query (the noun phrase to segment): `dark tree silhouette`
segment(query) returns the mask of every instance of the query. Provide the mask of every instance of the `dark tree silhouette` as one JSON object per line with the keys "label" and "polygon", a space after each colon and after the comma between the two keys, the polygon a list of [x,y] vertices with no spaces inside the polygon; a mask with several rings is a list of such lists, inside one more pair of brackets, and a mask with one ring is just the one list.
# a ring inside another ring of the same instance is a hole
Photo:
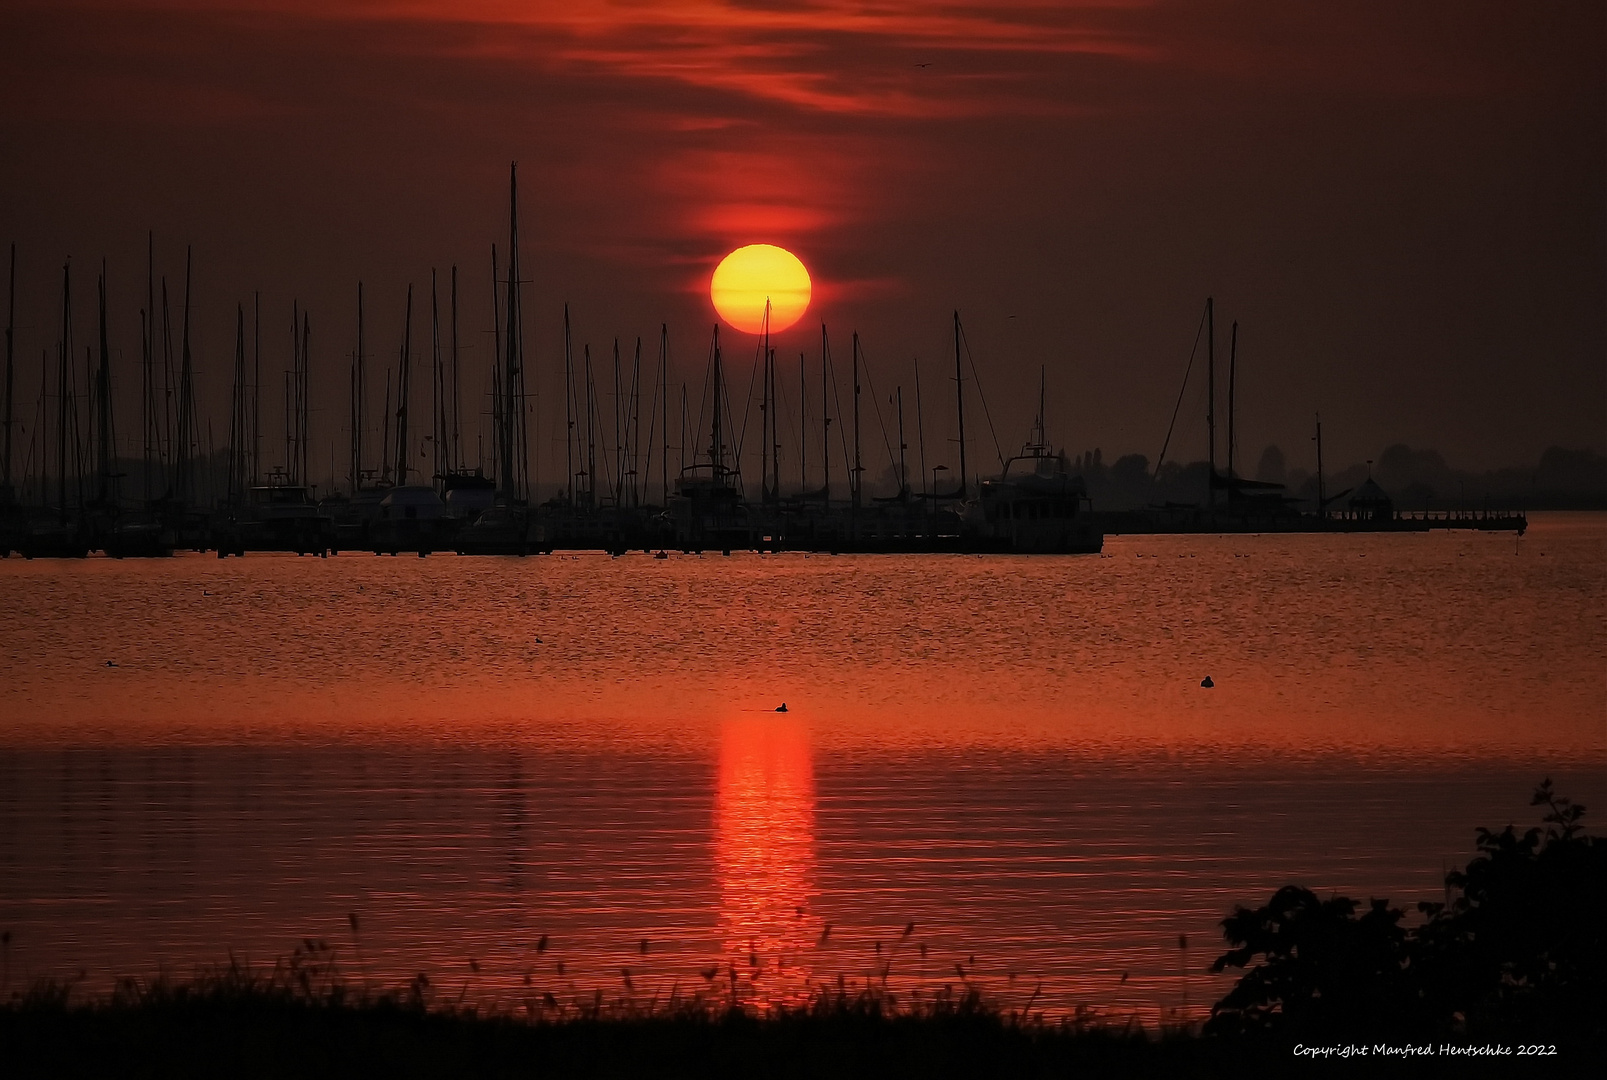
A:
{"label": "dark tree silhouette", "polygon": [[1210,1031],[1240,1034],[1296,1029],[1309,1033],[1374,1031],[1396,1027],[1415,997],[1406,974],[1408,933],[1400,924],[1405,912],[1376,899],[1358,919],[1358,902],[1342,896],[1323,901],[1307,889],[1286,885],[1264,906],[1253,910],[1240,907],[1223,923],[1226,939],[1237,947],[1215,960],[1212,971],[1248,967],[1256,957],[1263,957],[1213,1009]]}
{"label": "dark tree silhouette", "polygon": [[1475,1028],[1520,1026],[1527,1031],[1574,1031],[1602,1025],[1601,1013],[1607,997],[1607,842],[1584,834],[1579,823],[1586,808],[1554,793],[1549,778],[1536,790],[1531,805],[1547,807],[1543,828],[1531,828],[1519,836],[1511,825],[1499,833],[1478,829],[1478,855],[1463,871],[1451,871],[1446,881],[1461,894],[1449,904],[1419,903],[1427,920],[1414,936],[1413,959],[1425,1001],[1434,1014]]}
{"label": "dark tree silhouette", "polygon": [[1459,893],[1451,903],[1418,903],[1423,922],[1413,928],[1401,925],[1406,912],[1377,899],[1358,917],[1358,902],[1341,896],[1322,900],[1308,890],[1287,885],[1260,909],[1237,908],[1223,923],[1225,940],[1234,947],[1213,962],[1212,971],[1247,967],[1246,974],[1212,1010],[1208,1033],[1354,1037],[1468,1035],[1526,1037],[1583,1036],[1600,1045],[1604,1035],[1603,1004],[1607,997],[1607,844],[1584,833],[1579,823],[1585,808],[1554,792],[1549,778],[1537,788],[1531,805],[1546,806],[1545,828],[1477,832],[1478,855],[1464,869],[1447,874],[1447,885]]}

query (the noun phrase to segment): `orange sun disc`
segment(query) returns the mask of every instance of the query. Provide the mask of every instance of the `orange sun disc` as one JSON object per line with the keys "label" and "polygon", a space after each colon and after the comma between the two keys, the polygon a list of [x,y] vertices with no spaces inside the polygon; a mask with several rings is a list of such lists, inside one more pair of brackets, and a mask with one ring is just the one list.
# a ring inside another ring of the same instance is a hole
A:
{"label": "orange sun disc", "polygon": [[791,252],[770,244],[754,244],[737,249],[726,256],[714,271],[710,284],[711,299],[720,317],[734,329],[754,334],[763,332],[766,302],[770,307],[770,331],[778,332],[795,324],[807,311],[812,293],[811,279],[803,263]]}

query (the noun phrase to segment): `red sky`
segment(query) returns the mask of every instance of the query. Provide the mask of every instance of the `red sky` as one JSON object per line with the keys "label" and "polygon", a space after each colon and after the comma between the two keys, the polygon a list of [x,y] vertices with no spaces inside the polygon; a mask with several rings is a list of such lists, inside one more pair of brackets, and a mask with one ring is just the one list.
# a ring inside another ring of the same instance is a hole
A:
{"label": "red sky", "polygon": [[[811,352],[823,317],[841,348],[860,330],[879,391],[913,387],[910,360],[919,355],[932,432],[948,423],[949,311],[960,308],[1002,444],[1019,443],[1031,419],[1040,364],[1048,369],[1050,438],[1072,450],[1158,453],[1206,294],[1217,296],[1220,334],[1240,320],[1240,452],[1252,462],[1269,442],[1309,468],[1311,413],[1321,409],[1332,462],[1367,459],[1395,440],[1436,447],[1461,468],[1532,462],[1547,444],[1607,445],[1607,17],[1599,3],[1018,2],[608,3],[597,0],[260,0],[235,3],[6,0],[0,21],[0,241],[18,241],[22,411],[33,408],[40,350],[55,343],[60,264],[73,257],[79,343],[90,341],[94,267],[107,258],[120,383],[133,392],[147,229],[173,289],[194,243],[201,388],[223,431],[234,303],[261,289],[273,370],[286,366],[291,298],[311,308],[315,373],[314,461],[342,435],[357,279],[367,283],[370,348],[381,364],[397,352],[406,283],[427,289],[430,267],[462,266],[465,338],[487,355],[489,244],[506,245],[506,165],[519,160],[528,349],[554,408],[564,301],[596,353],[670,323],[679,374],[697,385],[713,315],[704,286],[717,258],[740,243],[773,242],[795,249],[817,277],[817,306],[779,350]],[[1203,404],[1191,392],[1179,425],[1184,457],[1204,457]]]}

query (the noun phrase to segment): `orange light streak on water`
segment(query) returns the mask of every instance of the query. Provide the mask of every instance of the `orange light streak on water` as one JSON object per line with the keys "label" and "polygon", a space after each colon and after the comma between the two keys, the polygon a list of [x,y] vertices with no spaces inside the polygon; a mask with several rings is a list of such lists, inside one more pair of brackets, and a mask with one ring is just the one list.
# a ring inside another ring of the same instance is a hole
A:
{"label": "orange light streak on water", "polygon": [[809,959],[820,922],[810,910],[815,893],[815,796],[809,735],[804,722],[774,714],[726,719],[721,732],[716,815],[716,871],[719,893],[719,918],[728,976],[734,971],[740,996],[766,1004],[797,1000],[805,993],[811,970]]}

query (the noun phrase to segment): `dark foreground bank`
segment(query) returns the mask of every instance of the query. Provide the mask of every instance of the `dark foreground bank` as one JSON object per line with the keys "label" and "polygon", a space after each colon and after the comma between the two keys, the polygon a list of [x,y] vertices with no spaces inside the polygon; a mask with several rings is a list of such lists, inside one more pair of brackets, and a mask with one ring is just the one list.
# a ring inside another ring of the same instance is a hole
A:
{"label": "dark foreground bank", "polygon": [[[217,983],[152,989],[137,999],[70,1007],[37,994],[0,1012],[0,1074],[13,1077],[382,1077],[392,1080],[419,1077],[734,1077],[783,1078],[1024,1077],[1214,1078],[1276,1076],[1593,1076],[1601,1063],[1599,1039],[1577,1038],[1524,1055],[1524,1043],[1467,1034],[1450,1040],[1357,1040],[1336,1044],[1272,1037],[1232,1037],[1188,1032],[1154,1033],[1118,1026],[1023,1021],[968,998],[916,1013],[890,1011],[871,997],[821,999],[810,1007],[767,1017],[691,1010],[575,1017],[555,1022],[422,1009],[395,998],[361,1001]],[[1466,1055],[1467,1049],[1507,1051],[1491,1057]]]}
{"label": "dark foreground bank", "polygon": [[7,1011],[0,1023],[0,1042],[11,1065],[26,1061],[35,1075],[205,1076],[546,1077],[933,1077],[1111,1075],[1233,1075],[1252,1060],[1272,1061],[1273,1055],[1182,1036],[1152,1041],[1135,1032],[1020,1023],[964,998],[920,1014],[896,1013],[867,997],[820,1001],[810,1008],[767,1017],[690,1009],[575,1017],[553,1022],[420,1009],[393,999],[359,1002],[319,999],[262,987],[249,989],[217,986],[166,989],[140,1000],[89,1008],[60,1008],[41,1001]]}

